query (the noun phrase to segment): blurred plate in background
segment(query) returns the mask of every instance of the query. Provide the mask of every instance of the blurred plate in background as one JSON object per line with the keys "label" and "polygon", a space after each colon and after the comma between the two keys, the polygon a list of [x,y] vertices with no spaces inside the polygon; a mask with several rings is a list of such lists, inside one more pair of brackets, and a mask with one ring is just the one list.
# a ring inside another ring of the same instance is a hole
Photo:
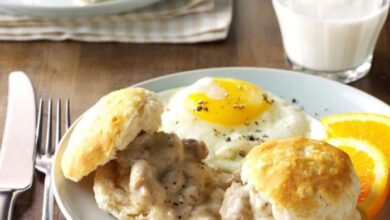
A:
{"label": "blurred plate in background", "polygon": [[124,12],[140,8],[162,0],[108,0],[92,4],[82,4],[82,0],[0,0],[0,11],[13,14],[27,15],[45,17],[71,17],[94,16],[112,14]]}

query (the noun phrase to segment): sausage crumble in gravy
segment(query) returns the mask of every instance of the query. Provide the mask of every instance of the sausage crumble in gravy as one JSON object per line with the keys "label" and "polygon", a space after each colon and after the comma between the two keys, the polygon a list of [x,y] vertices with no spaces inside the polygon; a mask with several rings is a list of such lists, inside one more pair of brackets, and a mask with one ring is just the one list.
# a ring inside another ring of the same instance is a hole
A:
{"label": "sausage crumble in gravy", "polygon": [[201,162],[209,154],[203,142],[190,139],[181,141],[176,135],[160,132],[152,135],[145,133],[140,135],[123,151],[118,153],[117,159],[99,168],[96,172],[94,186],[95,197],[99,208],[109,212],[118,219],[156,219],[160,220],[167,219],[220,219],[219,210],[221,206],[225,190],[228,186],[223,174]]}

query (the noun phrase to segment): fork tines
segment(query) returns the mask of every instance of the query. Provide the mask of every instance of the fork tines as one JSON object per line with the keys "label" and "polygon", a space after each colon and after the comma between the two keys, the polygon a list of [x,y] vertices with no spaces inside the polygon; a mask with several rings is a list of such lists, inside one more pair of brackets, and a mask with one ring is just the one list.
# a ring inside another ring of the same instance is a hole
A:
{"label": "fork tines", "polygon": [[[46,114],[47,116],[46,129],[46,133],[44,150],[42,153],[41,144],[42,138],[43,136],[42,131],[43,127],[44,107],[44,99],[40,97],[38,106],[37,127],[35,136],[37,151],[37,156],[49,156],[56,150],[52,148],[52,98],[48,99],[47,104],[47,110]],[[55,139],[54,148],[59,142],[61,138],[61,101],[59,98],[56,103],[55,134]],[[65,106],[65,129],[69,129],[70,124],[69,99],[67,99]]]}

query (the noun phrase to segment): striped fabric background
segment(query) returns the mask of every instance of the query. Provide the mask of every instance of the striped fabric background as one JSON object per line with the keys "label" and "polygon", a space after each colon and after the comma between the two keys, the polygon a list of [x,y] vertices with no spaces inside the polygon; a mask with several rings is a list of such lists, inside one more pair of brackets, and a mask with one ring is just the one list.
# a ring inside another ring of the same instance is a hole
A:
{"label": "striped fabric background", "polygon": [[152,42],[156,43],[160,42],[167,43],[188,43],[219,40],[226,38],[232,18],[233,3],[232,0],[165,0],[151,6],[128,13],[121,14],[82,18],[46,18],[23,16],[18,16],[0,13],[0,40],[22,41],[35,40],[73,40],[93,42],[133,42],[137,43]]}

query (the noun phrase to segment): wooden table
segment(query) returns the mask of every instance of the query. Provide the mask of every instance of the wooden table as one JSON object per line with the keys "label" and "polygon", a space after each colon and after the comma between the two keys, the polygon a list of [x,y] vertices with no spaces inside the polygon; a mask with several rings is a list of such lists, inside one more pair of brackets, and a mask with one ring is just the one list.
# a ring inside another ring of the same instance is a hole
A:
{"label": "wooden table", "polygon": [[[215,67],[238,66],[264,67],[290,69],[284,60],[280,33],[274,12],[270,1],[262,0],[241,0],[235,2],[235,10],[233,23],[228,37],[225,41],[197,44],[182,45],[172,44],[130,44],[108,43],[53,42],[42,41],[34,42],[0,42],[0,130],[2,134],[7,101],[7,87],[8,73],[15,70],[21,70],[27,73],[35,87],[37,97],[60,99],[70,98],[72,119],[76,118],[102,96],[110,91],[124,87],[148,79],[180,71],[203,68]],[[384,28],[381,34],[375,51],[373,66],[369,75],[351,85],[377,97],[385,102],[390,104],[390,23],[388,18]],[[42,195],[44,176],[36,172],[33,188],[24,193],[15,206],[14,219],[41,219]],[[64,219],[57,207],[54,219]]]}

